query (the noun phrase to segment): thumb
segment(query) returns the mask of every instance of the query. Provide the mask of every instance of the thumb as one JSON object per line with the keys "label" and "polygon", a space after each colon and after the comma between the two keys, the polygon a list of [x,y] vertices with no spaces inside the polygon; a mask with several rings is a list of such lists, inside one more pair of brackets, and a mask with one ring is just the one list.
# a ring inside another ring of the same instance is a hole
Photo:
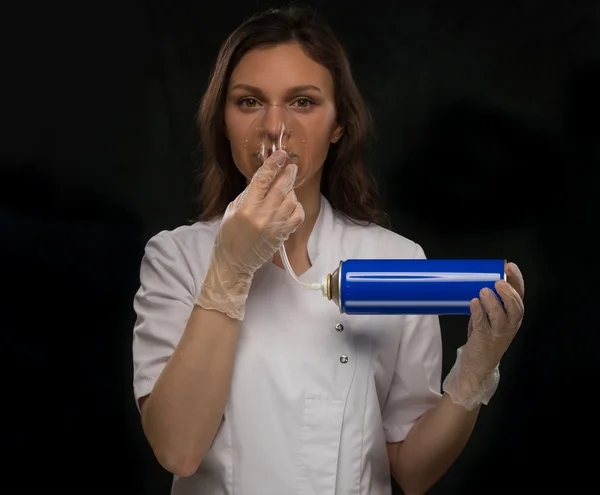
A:
{"label": "thumb", "polygon": [[257,171],[254,175],[248,187],[248,191],[247,195],[249,200],[253,202],[257,202],[264,199],[271,185],[284,165],[288,162],[289,158],[287,153],[283,150],[278,150],[270,156]]}
{"label": "thumb", "polygon": [[243,203],[248,194],[249,189],[247,186],[233,201],[229,203],[223,215],[221,222],[221,227],[224,222],[230,218],[240,207]]}

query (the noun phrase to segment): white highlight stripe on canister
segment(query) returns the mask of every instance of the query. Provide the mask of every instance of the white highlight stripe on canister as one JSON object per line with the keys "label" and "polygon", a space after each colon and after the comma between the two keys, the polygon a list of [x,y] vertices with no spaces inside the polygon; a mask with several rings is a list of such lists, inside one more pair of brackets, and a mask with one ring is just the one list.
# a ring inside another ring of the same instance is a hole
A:
{"label": "white highlight stripe on canister", "polygon": [[480,281],[489,282],[500,280],[500,274],[496,273],[471,273],[443,272],[439,273],[433,272],[424,272],[420,273],[410,272],[348,272],[346,275],[347,280],[354,282],[414,282],[467,282]]}

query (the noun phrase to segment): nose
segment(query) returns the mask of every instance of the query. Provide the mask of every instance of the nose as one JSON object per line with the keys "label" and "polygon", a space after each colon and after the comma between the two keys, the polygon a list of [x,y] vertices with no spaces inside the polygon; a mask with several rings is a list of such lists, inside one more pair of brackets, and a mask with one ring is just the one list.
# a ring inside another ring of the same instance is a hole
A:
{"label": "nose", "polygon": [[285,116],[285,110],[280,107],[282,106],[274,105],[268,107],[263,121],[263,129],[270,142],[274,143],[279,147],[283,138],[287,133],[287,129],[284,118]]}

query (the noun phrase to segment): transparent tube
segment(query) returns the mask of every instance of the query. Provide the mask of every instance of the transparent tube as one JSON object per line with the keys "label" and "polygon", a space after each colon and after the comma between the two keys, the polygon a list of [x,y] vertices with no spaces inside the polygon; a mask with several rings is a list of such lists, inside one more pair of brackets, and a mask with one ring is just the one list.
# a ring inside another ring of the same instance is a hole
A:
{"label": "transparent tube", "polygon": [[288,273],[298,284],[302,285],[305,289],[310,290],[316,290],[321,291],[323,295],[326,295],[326,282],[306,283],[301,281],[296,275],[288,259],[284,244],[283,243],[279,250],[282,261],[285,269]]}
{"label": "transparent tube", "polygon": [[[312,168],[310,148],[308,141],[308,135],[299,116],[286,105],[266,105],[262,103],[254,106],[246,111],[250,120],[242,149],[232,149],[235,162],[242,165],[243,172],[250,176],[254,173],[271,154],[280,149],[284,150],[289,155],[290,163],[297,164],[298,172],[294,187],[298,188],[306,181],[307,175]],[[282,244],[279,251],[284,268],[294,281],[307,290],[321,291],[325,296],[327,288],[326,277],[324,282],[306,283],[301,281],[295,273],[289,261],[284,244]]]}

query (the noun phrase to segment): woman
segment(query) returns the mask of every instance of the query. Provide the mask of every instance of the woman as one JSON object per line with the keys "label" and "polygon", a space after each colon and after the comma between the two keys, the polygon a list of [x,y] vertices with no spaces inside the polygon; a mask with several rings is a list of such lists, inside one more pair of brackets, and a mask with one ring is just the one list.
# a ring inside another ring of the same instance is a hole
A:
{"label": "woman", "polygon": [[[141,285],[134,302],[138,317],[134,331],[134,387],[146,436],[160,463],[174,475],[173,494],[391,494],[390,471],[408,495],[423,494],[438,480],[461,452],[471,433],[481,404],[488,402],[498,382],[497,365],[519,327],[523,313],[523,279],[515,264],[507,264],[507,280],[495,285],[507,311],[489,290],[472,301],[468,342],[459,351],[457,361],[441,388],[442,346],[437,316],[344,316],[320,294],[302,289],[283,269],[278,249],[284,241],[291,265],[302,281],[315,281],[347,258],[424,258],[421,246],[382,227],[383,216],[362,157],[369,124],[365,106],[353,81],[345,54],[331,31],[310,12],[293,8],[267,11],[244,22],[223,44],[198,115],[207,166],[202,194],[203,216],[195,224],[159,233],[148,242],[141,268]],[[261,164],[248,160],[248,139],[259,121],[272,135],[288,117],[304,130],[305,151],[296,155],[278,150]]]}

